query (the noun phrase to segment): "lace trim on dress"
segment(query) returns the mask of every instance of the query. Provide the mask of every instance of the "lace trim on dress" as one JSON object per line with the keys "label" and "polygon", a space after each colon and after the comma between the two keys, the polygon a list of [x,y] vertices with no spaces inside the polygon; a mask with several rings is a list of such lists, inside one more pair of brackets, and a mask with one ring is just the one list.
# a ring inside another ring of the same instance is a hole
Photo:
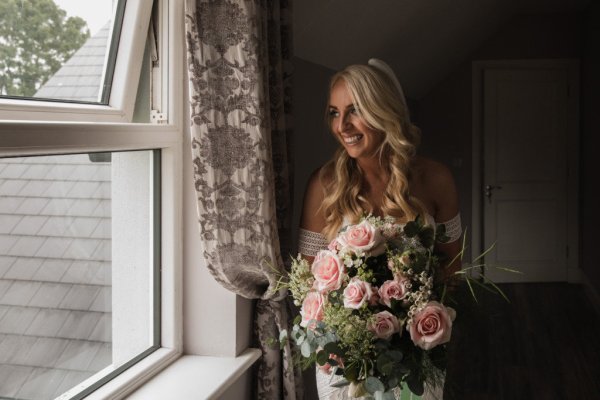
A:
{"label": "lace trim on dress", "polygon": [[300,228],[299,233],[298,245],[298,249],[300,253],[306,256],[316,256],[319,251],[327,248],[329,243],[326,239],[321,233],[315,232]]}
{"label": "lace trim on dress", "polygon": [[441,223],[437,223],[438,226],[443,225],[445,226],[445,234],[448,238],[446,243],[450,243],[456,241],[461,237],[462,233],[462,229],[460,213],[457,214],[457,215],[448,221]]}

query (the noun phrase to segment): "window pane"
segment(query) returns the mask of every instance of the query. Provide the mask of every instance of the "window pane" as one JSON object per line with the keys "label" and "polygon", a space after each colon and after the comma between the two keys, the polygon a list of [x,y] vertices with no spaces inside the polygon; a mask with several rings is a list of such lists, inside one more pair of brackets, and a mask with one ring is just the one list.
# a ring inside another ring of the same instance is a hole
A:
{"label": "window pane", "polygon": [[109,83],[111,77],[104,79],[108,59],[112,61],[115,57],[107,57],[110,45],[112,21],[115,17],[117,8],[112,6],[118,2],[110,0],[1,0],[0,5],[0,96],[23,98],[54,99],[81,102],[103,102],[103,86]]}
{"label": "window pane", "polygon": [[153,333],[156,320],[153,305],[154,268],[153,251],[155,238],[153,201],[155,189],[153,179],[154,159],[152,151],[50,156],[0,159],[0,398],[19,399],[53,399],[90,377],[100,379],[154,346],[157,340]]}

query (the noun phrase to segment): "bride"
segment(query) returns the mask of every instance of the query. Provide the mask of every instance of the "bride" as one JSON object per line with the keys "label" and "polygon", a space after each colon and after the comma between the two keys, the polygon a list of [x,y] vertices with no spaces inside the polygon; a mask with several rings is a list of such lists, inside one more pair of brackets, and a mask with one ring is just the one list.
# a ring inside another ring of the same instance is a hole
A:
{"label": "bride", "polygon": [[[448,168],[438,162],[416,155],[420,132],[410,121],[406,102],[400,84],[389,66],[380,60],[371,59],[368,65],[352,65],[335,74],[330,81],[327,121],[331,132],[341,145],[331,160],[313,173],[307,185],[300,224],[299,251],[310,262],[319,250],[323,249],[344,225],[356,223],[362,215],[393,216],[399,225],[420,215],[433,226],[444,224],[449,241],[436,244],[436,249],[446,254],[450,261],[460,252],[461,227],[456,186]],[[334,388],[329,385],[338,377],[329,376],[317,369],[317,386],[320,400],[349,399],[348,387]],[[450,279],[460,267],[457,261],[450,265],[445,265],[436,275]],[[443,388],[426,388],[423,399],[441,399]]]}

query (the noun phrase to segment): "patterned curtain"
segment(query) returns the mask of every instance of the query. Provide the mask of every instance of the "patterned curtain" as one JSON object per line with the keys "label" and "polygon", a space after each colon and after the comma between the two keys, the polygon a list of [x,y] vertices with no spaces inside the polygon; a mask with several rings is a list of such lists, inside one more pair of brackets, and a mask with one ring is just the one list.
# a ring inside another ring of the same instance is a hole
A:
{"label": "patterned curtain", "polygon": [[291,4],[284,0],[186,0],[186,32],[191,115],[192,153],[200,232],[208,268],[217,281],[226,288],[244,297],[257,300],[255,314],[255,339],[263,354],[257,368],[255,399],[298,399],[302,397],[300,372],[293,366],[291,349],[287,345],[283,350],[269,342],[289,326],[290,313],[284,291],[273,290],[284,268],[281,255],[290,255],[291,197],[291,127]]}

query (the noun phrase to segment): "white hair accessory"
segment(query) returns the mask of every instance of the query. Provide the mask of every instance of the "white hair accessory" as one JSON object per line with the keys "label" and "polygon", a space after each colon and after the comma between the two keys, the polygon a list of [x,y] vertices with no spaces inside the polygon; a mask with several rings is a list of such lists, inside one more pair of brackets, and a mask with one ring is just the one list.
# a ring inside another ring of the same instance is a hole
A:
{"label": "white hair accessory", "polygon": [[368,65],[373,67],[386,74],[394,83],[400,95],[401,99],[407,108],[407,103],[404,94],[403,90],[400,83],[391,67],[388,64],[381,60],[376,58],[372,58],[368,60]]}

